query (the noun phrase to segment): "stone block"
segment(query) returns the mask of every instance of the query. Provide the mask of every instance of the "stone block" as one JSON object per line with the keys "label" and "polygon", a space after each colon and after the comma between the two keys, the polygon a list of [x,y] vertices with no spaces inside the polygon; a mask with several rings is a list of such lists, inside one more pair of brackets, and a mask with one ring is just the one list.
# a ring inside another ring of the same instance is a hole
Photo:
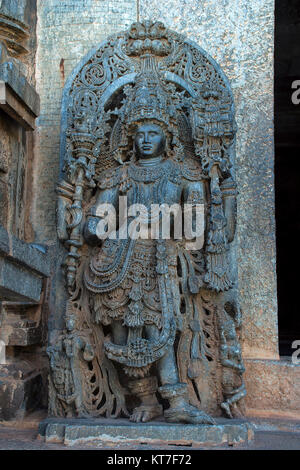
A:
{"label": "stone block", "polygon": [[36,5],[36,0],[1,0],[0,6],[0,10],[2,14],[6,15],[13,18],[19,22],[27,24],[30,22],[30,16]]}
{"label": "stone block", "polygon": [[270,416],[274,415],[290,417],[300,417],[300,364],[294,364],[289,360],[274,361],[270,360],[245,360],[246,371],[245,374],[245,383],[247,391],[247,395],[245,399],[246,411],[246,415]]}
{"label": "stone block", "polygon": [[42,339],[42,327],[41,323],[38,324],[34,321],[26,319],[10,319],[10,321],[3,321],[1,332],[1,339],[4,339],[7,346],[27,346],[35,344],[41,343]]}
{"label": "stone block", "polygon": [[0,224],[0,256],[7,257],[30,270],[34,271],[44,277],[48,277],[50,273],[50,258],[47,253],[47,248],[44,246],[31,243],[31,244],[25,242],[8,233]]}
{"label": "stone block", "polygon": [[[0,181],[0,223],[4,225],[7,225],[8,220],[9,216],[9,187],[8,182],[1,178]],[[0,239],[0,250],[1,248],[1,244],[6,241]],[[1,167],[0,170],[0,174],[2,177],[1,172]]]}
{"label": "stone block", "polygon": [[0,81],[0,108],[7,114],[20,124],[27,130],[34,130],[35,117],[31,115],[15,96],[11,91],[9,87],[2,81]]}
{"label": "stone block", "polygon": [[41,294],[43,282],[42,277],[38,276],[34,272],[30,271],[7,258],[0,258],[0,295],[3,300],[11,301],[30,302],[34,303],[39,302]]}
{"label": "stone block", "polygon": [[115,420],[102,418],[94,419],[74,419],[48,418],[40,423],[39,430],[40,436],[44,437],[46,442],[60,442],[70,446],[75,444],[99,441],[107,443],[124,443],[137,444],[146,443],[150,445],[166,445],[209,446],[249,444],[253,439],[253,432],[251,426],[246,421],[238,420],[228,420],[219,418],[216,425],[193,425],[171,424],[161,421],[154,421],[150,423],[141,423],[139,424],[131,423],[124,419],[119,419]]}
{"label": "stone block", "polygon": [[4,43],[2,42],[0,42],[0,63],[2,63],[6,61],[7,61],[8,56],[8,52],[6,47]]}
{"label": "stone block", "polygon": [[38,408],[41,400],[41,396],[40,391],[42,387],[42,377],[40,373],[36,371],[34,367],[24,361],[11,364],[0,365],[0,421],[22,420],[26,414],[28,412]]}
{"label": "stone block", "polygon": [[5,254],[9,254],[10,250],[10,245],[8,232],[6,230],[1,224],[0,227],[0,253]]}
{"label": "stone block", "polygon": [[3,90],[1,100],[8,100],[7,106],[15,106],[16,108],[15,112],[19,117],[21,124],[27,124],[32,129],[31,121],[35,119],[39,115],[40,103],[39,97],[34,88],[30,85],[25,77],[13,62],[6,62],[0,65],[0,81],[4,83],[7,95],[3,95]]}

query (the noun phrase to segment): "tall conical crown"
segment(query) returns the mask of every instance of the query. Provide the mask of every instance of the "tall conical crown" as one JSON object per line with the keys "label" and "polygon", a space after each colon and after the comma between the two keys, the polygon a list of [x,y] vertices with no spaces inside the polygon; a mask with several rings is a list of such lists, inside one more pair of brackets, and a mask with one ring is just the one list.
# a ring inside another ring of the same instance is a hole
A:
{"label": "tall conical crown", "polygon": [[170,125],[170,117],[175,115],[175,109],[170,94],[166,88],[166,86],[161,78],[157,69],[155,58],[149,53],[142,57],[141,70],[137,75],[134,86],[129,93],[127,101],[121,111],[122,120],[128,130],[134,127],[139,121],[150,120],[157,121],[168,129]]}

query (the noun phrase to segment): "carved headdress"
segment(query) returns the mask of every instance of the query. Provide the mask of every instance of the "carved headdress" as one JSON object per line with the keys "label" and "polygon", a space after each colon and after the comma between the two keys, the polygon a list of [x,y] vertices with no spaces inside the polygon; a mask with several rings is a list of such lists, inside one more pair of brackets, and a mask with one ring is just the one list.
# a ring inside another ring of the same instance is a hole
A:
{"label": "carved headdress", "polygon": [[132,144],[129,140],[134,133],[139,123],[146,121],[150,121],[157,124],[163,128],[170,144],[176,142],[177,138],[177,122],[178,100],[172,86],[164,81],[157,68],[156,60],[154,56],[147,53],[141,59],[141,69],[136,76],[134,85],[125,87],[124,89],[125,99],[122,107],[114,112],[118,117],[112,130],[110,142],[111,151],[115,151],[115,159],[119,152],[128,152]]}

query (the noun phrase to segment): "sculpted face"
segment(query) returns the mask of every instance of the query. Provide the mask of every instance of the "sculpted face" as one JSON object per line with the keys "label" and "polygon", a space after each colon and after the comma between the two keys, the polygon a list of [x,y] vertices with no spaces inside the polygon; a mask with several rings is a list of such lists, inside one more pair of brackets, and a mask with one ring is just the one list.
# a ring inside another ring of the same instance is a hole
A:
{"label": "sculpted face", "polygon": [[139,158],[151,158],[159,156],[162,154],[165,148],[166,140],[164,132],[162,128],[158,125],[149,123],[140,125],[137,130],[135,136],[135,145]]}

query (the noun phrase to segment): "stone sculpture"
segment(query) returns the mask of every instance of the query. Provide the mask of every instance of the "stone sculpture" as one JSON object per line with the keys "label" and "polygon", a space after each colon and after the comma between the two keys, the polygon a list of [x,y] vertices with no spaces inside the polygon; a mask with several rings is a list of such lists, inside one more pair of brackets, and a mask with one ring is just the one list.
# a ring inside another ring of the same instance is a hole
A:
{"label": "stone sculpture", "polygon": [[[226,79],[216,64],[196,45],[158,22],[133,23],[129,31],[110,38],[90,53],[76,69],[65,90],[62,126],[63,176],[58,187],[58,236],[68,250],[65,263],[67,293],[66,324],[73,318],[76,326],[68,327],[56,345],[49,348],[53,384],[50,395],[50,410],[52,415],[64,416],[119,417],[129,416],[132,421],[143,422],[164,416],[166,421],[199,424],[215,424],[212,415],[224,414],[229,417],[238,414],[238,402],[246,394],[242,378],[243,368],[238,335],[241,319],[235,291],[235,258],[231,243],[234,237],[236,218],[236,185],[234,179],[234,145],[235,127],[232,95]],[[182,221],[187,219],[187,207],[191,211],[192,229],[195,223],[195,209],[201,208],[204,218],[204,234],[192,241],[176,232]],[[174,208],[170,237],[165,237],[160,224],[164,207]],[[98,209],[113,207],[117,222],[112,219]],[[139,237],[135,216],[129,210],[139,207]],[[71,390],[62,392],[60,382],[62,372],[68,379],[63,385]],[[105,235],[99,228],[105,218],[107,223]],[[160,206],[161,212],[153,211]]]}

